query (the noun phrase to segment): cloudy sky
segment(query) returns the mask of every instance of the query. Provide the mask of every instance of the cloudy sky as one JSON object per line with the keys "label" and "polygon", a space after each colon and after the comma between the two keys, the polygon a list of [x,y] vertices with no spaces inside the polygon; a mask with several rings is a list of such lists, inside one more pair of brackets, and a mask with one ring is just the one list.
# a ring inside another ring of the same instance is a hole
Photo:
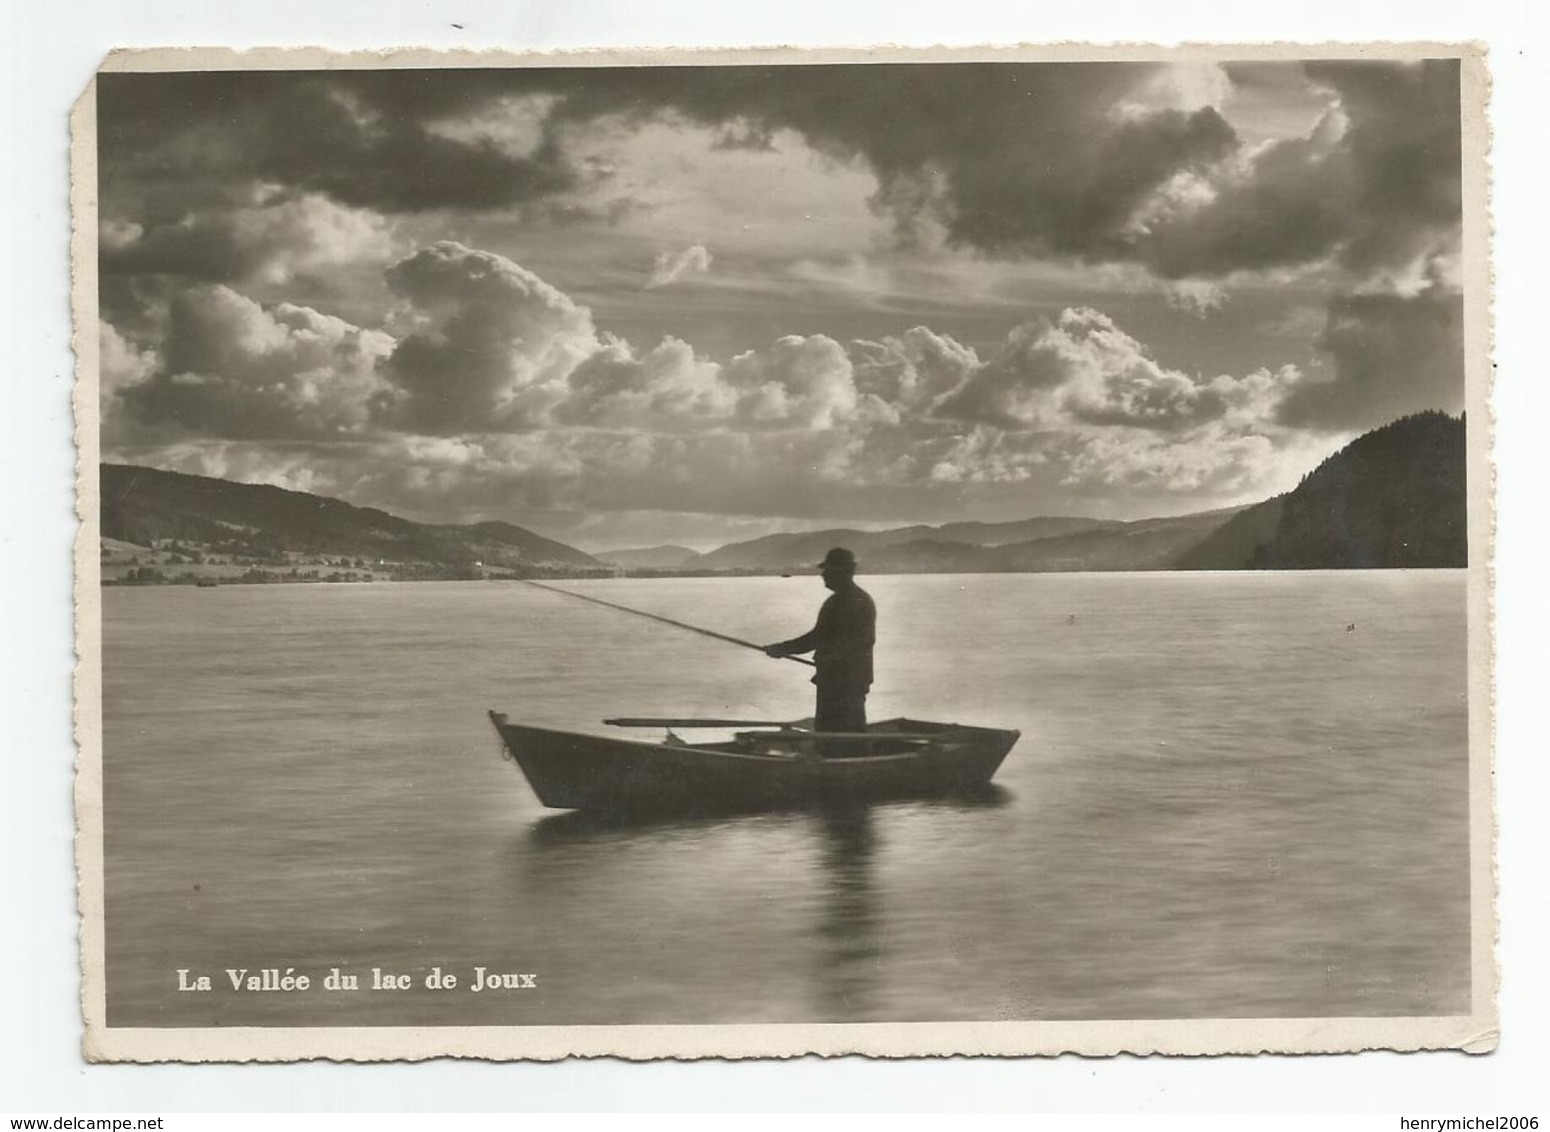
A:
{"label": "cloudy sky", "polygon": [[1251,501],[1284,489],[1352,436],[1414,410],[1463,408],[1458,63],[1424,63],[981,64],[102,75],[99,84],[103,458],[312,491],[434,522],[502,518],[591,550],[675,542],[703,548],[780,529],[1076,514],[1139,518]]}

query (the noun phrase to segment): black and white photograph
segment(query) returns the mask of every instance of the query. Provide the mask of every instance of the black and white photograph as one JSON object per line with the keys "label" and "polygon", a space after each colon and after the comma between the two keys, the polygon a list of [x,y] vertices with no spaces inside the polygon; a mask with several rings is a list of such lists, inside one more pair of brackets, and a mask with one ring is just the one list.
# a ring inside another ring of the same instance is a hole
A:
{"label": "black and white photograph", "polygon": [[1489,300],[1484,61],[1473,46],[781,52],[545,56],[130,51],[110,57],[75,111],[79,502],[77,716],[86,1049],[92,1060],[659,1057],[1492,1049],[1496,1040],[1491,781]]}

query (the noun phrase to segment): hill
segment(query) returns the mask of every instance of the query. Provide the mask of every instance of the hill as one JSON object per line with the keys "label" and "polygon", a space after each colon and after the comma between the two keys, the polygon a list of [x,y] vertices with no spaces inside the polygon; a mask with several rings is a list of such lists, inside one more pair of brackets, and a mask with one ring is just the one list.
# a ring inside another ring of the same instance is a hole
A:
{"label": "hill", "polygon": [[[904,549],[915,543],[936,543],[950,549],[952,555],[969,555],[973,549],[1011,545],[1049,537],[1125,526],[1122,522],[1078,517],[1040,517],[1004,523],[956,522],[938,526],[918,525],[875,531],[841,528],[789,534],[776,534],[720,547],[695,559],[691,565],[698,570],[753,570],[780,571],[810,569],[833,546],[846,546],[867,561],[867,569],[879,568],[879,563],[894,563],[886,569],[905,573],[909,569],[901,564],[914,558],[923,562],[940,553],[927,547]],[[891,548],[901,548],[897,554],[883,554]]]}
{"label": "hill", "polygon": [[1178,517],[1125,521],[1070,517],[1042,517],[1007,523],[958,522],[935,527],[920,525],[873,532],[839,529],[797,534],[778,534],[723,547],[693,560],[692,568],[777,571],[810,570],[831,546],[844,545],[855,551],[866,573],[1042,572],[1068,570],[1129,570],[1166,568],[1173,557],[1228,522],[1238,508]]}
{"label": "hill", "polygon": [[[1293,491],[1250,506],[1180,516],[1129,521],[1047,516],[1006,523],[959,522],[868,531],[846,528],[773,535],[721,547],[702,556],[677,545],[624,550],[592,556],[509,523],[425,524],[303,492],[124,465],[101,465],[103,555],[125,569],[190,565],[207,568],[211,554],[224,557],[227,568],[300,565],[362,569],[391,564],[390,577],[474,577],[493,568],[518,574],[612,572],[635,569],[690,573],[811,571],[829,548],[843,544],[857,553],[864,573],[925,573],[1461,567],[1467,564],[1465,421],[1428,411],[1366,433],[1322,462]],[[135,550],[160,546],[163,558],[144,560]],[[343,559],[318,563],[325,554]]]}
{"label": "hill", "polygon": [[889,531],[875,532],[841,528],[810,532],[774,534],[742,542],[729,544],[695,558],[689,565],[692,569],[714,571],[728,570],[783,571],[811,569],[833,545],[849,546],[858,556],[869,556],[879,548],[931,536],[932,527],[914,526]]}
{"label": "hill", "polygon": [[1433,411],[1406,417],[1361,436],[1322,462],[1294,490],[1248,509],[1175,560],[1176,569],[1330,569],[1467,567],[1466,421]]}
{"label": "hill", "polygon": [[1091,530],[1004,547],[995,551],[999,569],[1032,572],[1069,570],[1100,571],[1166,570],[1180,553],[1215,532],[1241,512],[1237,507],[1182,516],[1132,521],[1099,530]]}
{"label": "hill", "polygon": [[171,541],[229,555],[276,560],[290,554],[325,554],[466,570],[479,563],[519,570],[531,568],[603,569],[602,564],[583,552],[508,523],[490,522],[468,525],[419,524],[376,509],[356,507],[341,500],[278,488],[127,465],[103,464],[100,469],[102,536],[143,547]]}
{"label": "hill", "polygon": [[1178,570],[1236,570],[1249,568],[1260,547],[1273,539],[1280,520],[1284,496],[1278,496],[1242,510],[1208,535],[1176,556],[1169,567]]}
{"label": "hill", "polygon": [[1464,419],[1433,412],[1408,417],[1364,435],[1321,464],[1285,497],[1275,537],[1254,556],[1251,566],[1268,569],[1467,567],[1466,432]]}
{"label": "hill", "polygon": [[658,570],[673,570],[682,567],[698,556],[698,552],[689,548],[673,545],[598,552],[592,554],[598,561],[625,569]]}
{"label": "hill", "polygon": [[809,571],[831,545],[849,546],[867,573],[1396,568],[1459,567],[1467,565],[1465,421],[1436,411],[1400,419],[1360,437],[1322,462],[1292,491],[1249,506],[1182,516],[1125,522],[1072,517],[1041,517],[1009,523],[962,522],[871,531],[842,528],[796,534],[778,534],[724,546],[688,564],[700,570]]}

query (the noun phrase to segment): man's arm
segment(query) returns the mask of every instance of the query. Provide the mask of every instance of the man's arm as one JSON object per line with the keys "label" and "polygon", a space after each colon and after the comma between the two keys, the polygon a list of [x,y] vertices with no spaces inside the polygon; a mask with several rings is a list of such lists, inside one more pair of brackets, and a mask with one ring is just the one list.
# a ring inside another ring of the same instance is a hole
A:
{"label": "man's arm", "polygon": [[766,655],[777,658],[787,656],[799,655],[813,651],[823,638],[828,628],[828,622],[833,619],[832,597],[825,601],[821,608],[814,629],[794,639],[765,646]]}
{"label": "man's arm", "polygon": [[799,655],[813,651],[817,644],[818,631],[816,625],[813,630],[794,639],[765,646],[766,655],[777,658],[788,656]]}

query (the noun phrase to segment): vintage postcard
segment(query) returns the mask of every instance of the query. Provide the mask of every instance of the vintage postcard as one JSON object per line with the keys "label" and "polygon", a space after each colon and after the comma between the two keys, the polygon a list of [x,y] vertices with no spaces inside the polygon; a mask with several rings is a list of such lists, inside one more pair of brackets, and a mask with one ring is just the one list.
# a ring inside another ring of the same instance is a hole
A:
{"label": "vintage postcard", "polygon": [[1494,1049],[1497,1037],[1491,754],[1488,157],[1486,62],[1467,44],[548,54],[147,51],[112,55],[79,103],[73,127],[80,476],[78,842],[86,1057],[101,1060],[699,1057]]}

